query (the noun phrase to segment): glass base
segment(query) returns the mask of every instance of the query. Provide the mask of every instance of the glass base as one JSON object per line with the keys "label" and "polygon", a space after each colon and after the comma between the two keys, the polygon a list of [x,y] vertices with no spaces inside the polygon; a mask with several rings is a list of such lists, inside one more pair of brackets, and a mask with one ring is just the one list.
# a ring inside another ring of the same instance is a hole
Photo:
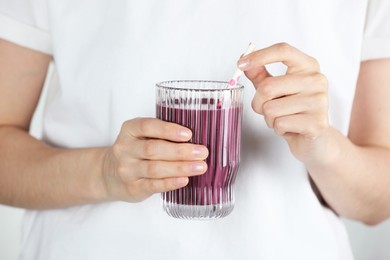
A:
{"label": "glass base", "polygon": [[163,207],[165,212],[170,216],[175,218],[184,219],[201,220],[216,219],[225,217],[230,214],[233,210],[234,206],[234,202],[229,202],[222,204],[212,205],[214,204],[208,205],[189,205],[179,204],[168,202],[163,200]]}

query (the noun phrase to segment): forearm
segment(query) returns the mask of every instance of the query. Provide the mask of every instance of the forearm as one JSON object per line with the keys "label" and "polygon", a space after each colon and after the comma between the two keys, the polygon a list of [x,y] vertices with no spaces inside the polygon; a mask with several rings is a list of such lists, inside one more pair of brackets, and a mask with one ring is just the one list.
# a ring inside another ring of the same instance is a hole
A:
{"label": "forearm", "polygon": [[20,129],[12,127],[0,127],[0,203],[17,207],[39,209],[54,208],[58,208],[90,203],[99,202],[105,199],[105,190],[102,178],[102,165],[104,153],[104,148],[80,149],[60,149],[51,147],[27,134],[26,132]]}
{"label": "forearm", "polygon": [[362,221],[368,224],[375,224],[387,218],[390,214],[390,208],[388,205],[388,200],[390,193],[388,186],[390,179],[389,171],[390,167],[390,150],[388,149],[376,146],[359,146],[354,144],[346,137],[336,130],[332,128],[323,136],[318,141],[322,147],[320,157],[322,157],[321,161],[307,164],[308,171],[321,192],[324,198],[331,207],[342,216]]}

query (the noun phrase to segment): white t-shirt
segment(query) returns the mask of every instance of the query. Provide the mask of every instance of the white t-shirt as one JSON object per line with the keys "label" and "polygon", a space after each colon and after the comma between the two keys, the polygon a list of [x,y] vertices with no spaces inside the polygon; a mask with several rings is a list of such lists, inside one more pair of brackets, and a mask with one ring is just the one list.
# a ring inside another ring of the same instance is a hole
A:
{"label": "white t-shirt", "polygon": [[[354,91],[361,59],[390,57],[390,27],[389,22],[390,0],[324,0],[320,1],[290,0],[218,0],[176,1],[172,0],[114,1],[79,0],[0,0],[0,37],[21,45],[53,55],[59,83],[49,89],[43,124],[43,140],[55,146],[72,148],[111,145],[115,140],[123,121],[136,117],[154,117],[154,87],[156,82],[177,79],[229,80],[235,69],[236,61],[249,42],[255,42],[259,49],[281,41],[290,43],[318,60],[329,81],[330,122],[343,133],[347,131]],[[267,128],[261,116],[253,112],[250,105],[254,90],[250,82],[244,78],[245,96],[241,166],[236,185],[236,205],[233,213],[224,219],[209,221],[196,221],[180,220],[169,217],[163,212],[158,194],[139,204],[119,202],[43,211],[28,211],[24,220],[22,259],[221,259],[227,260],[246,259],[277,260],[281,259],[352,260],[346,230],[333,212],[321,206],[311,189],[305,167],[291,155],[286,143]],[[281,74],[285,69],[282,65],[276,64],[269,67],[274,74]]]}

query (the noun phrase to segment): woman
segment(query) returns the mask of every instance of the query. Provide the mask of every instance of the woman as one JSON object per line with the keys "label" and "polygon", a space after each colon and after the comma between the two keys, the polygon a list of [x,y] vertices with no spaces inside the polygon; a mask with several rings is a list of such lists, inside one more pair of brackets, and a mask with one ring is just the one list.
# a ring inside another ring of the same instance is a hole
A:
{"label": "woman", "polygon": [[[316,1],[201,1],[110,1],[74,0],[64,1],[26,0],[12,1],[0,0],[1,76],[0,85],[0,197],[2,203],[29,209],[24,222],[22,259],[336,259],[352,259],[345,231],[337,215],[353,218],[369,224],[378,223],[390,215],[386,201],[390,194],[386,186],[390,161],[390,140],[386,134],[390,126],[387,119],[390,114],[387,98],[390,94],[389,59],[390,26],[387,16],[390,4],[380,0]],[[209,155],[206,147],[186,144],[192,133],[183,127],[154,119],[154,84],[162,80],[179,79],[225,80],[235,71],[234,60],[250,41],[255,42],[260,49],[240,59],[237,64],[248,77],[241,82],[246,86],[242,160],[236,186],[236,207],[231,215],[221,220],[204,222],[175,220],[162,212],[158,193],[186,186],[189,176],[202,174],[208,166],[202,161]],[[28,127],[39,97],[50,60],[54,62],[58,77],[58,87],[50,86],[45,109],[42,141],[28,135]],[[310,178],[322,197],[318,199],[310,184]]]}

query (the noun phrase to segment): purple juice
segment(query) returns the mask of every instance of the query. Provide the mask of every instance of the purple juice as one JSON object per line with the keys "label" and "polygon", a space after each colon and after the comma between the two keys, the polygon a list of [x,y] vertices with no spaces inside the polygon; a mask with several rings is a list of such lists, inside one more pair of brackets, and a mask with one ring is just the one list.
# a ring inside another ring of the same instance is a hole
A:
{"label": "purple juice", "polygon": [[[192,218],[194,215],[197,218],[207,218],[222,217],[228,215],[232,210],[234,206],[234,195],[233,186],[239,166],[240,156],[240,147],[242,112],[242,104],[238,104],[227,108],[223,108],[218,104],[214,104],[214,99],[207,100],[213,109],[201,109],[192,109],[172,107],[161,105],[157,105],[156,109],[157,118],[167,121],[177,123],[191,129],[193,133],[190,143],[205,145],[209,150],[209,156],[206,160],[208,167],[207,171],[204,175],[190,177],[188,185],[180,189],[163,193],[162,196],[165,209],[169,215],[181,218]],[[194,211],[189,214],[188,211]]]}
{"label": "purple juice", "polygon": [[209,157],[205,160],[208,166],[207,172],[203,175],[191,177],[187,186],[180,189],[163,193],[162,197],[163,207],[166,213],[172,217],[190,219],[208,219],[226,217],[234,208],[234,184],[240,161],[240,146],[243,99],[243,86],[238,84],[234,86],[229,86],[228,82],[214,81],[181,80],[156,83],[156,116],[163,120],[180,124],[192,130],[192,136],[191,143],[205,145],[209,150]]}

